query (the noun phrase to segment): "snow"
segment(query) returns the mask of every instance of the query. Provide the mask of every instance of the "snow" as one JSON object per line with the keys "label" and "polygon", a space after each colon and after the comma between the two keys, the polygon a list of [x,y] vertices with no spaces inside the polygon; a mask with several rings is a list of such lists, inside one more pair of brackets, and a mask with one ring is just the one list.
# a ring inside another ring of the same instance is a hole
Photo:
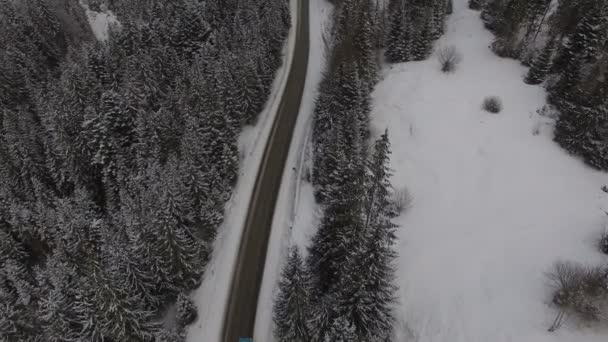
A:
{"label": "snow", "polygon": [[319,209],[314,198],[312,184],[306,181],[306,175],[310,169],[311,157],[310,142],[314,105],[317,95],[317,87],[321,79],[322,69],[325,64],[324,55],[323,33],[326,26],[329,22],[332,9],[331,4],[324,0],[310,1],[310,49],[306,81],[301,105],[283,177],[273,221],[262,285],[257,309],[254,341],[274,342],[272,315],[272,308],[283,263],[286,258],[289,247],[295,244],[300,246],[301,250],[305,251],[307,244],[318,226]]}
{"label": "snow", "polygon": [[90,9],[90,7],[82,0],[78,1],[85,11],[89,24],[96,38],[100,41],[104,42],[108,40],[109,36],[109,30],[112,25],[120,26],[120,24],[113,12],[103,8],[101,13]]}
{"label": "snow", "polygon": [[[452,74],[442,74],[435,55],[426,61],[400,64],[385,68],[383,78],[373,95],[374,105],[372,120],[374,133],[389,129],[393,151],[391,163],[395,173],[393,183],[396,188],[407,186],[414,198],[413,207],[396,221],[400,226],[398,272],[399,295],[397,341],[438,342],[486,342],[605,341],[608,334],[605,330],[578,326],[571,320],[555,333],[546,332],[557,312],[549,306],[551,291],[545,274],[557,260],[569,260],[592,264],[606,261],[594,245],[601,232],[608,207],[608,194],[601,191],[601,186],[608,183],[608,174],[589,169],[581,160],[569,155],[552,141],[553,122],[535,112],[545,104],[545,92],[541,87],[525,85],[521,80],[527,69],[514,60],[498,58],[488,48],[493,36],[484,29],[478,12],[468,10],[465,0],[455,0],[454,14],[449,17],[445,36],[438,41],[437,47],[453,45],[463,54],[463,61]],[[501,96],[504,108],[500,114],[485,113],[480,106],[485,96]],[[540,134],[532,134],[537,127]]]}
{"label": "snow", "polygon": [[[295,46],[295,31],[297,16],[292,14],[292,25],[284,50],[284,62],[281,68],[277,71],[270,97],[255,126],[247,126],[239,137],[239,153],[241,157],[241,164],[238,181],[231,198],[226,205],[225,214],[225,220],[219,229],[218,235],[213,247],[213,254],[205,272],[201,286],[191,295],[198,309],[198,320],[188,328],[187,342],[207,342],[220,341],[225,316],[225,312],[238,253],[243,229],[250,200],[267,140],[282,97],[293,58],[293,54]],[[296,11],[296,0],[290,0],[291,13]]]}

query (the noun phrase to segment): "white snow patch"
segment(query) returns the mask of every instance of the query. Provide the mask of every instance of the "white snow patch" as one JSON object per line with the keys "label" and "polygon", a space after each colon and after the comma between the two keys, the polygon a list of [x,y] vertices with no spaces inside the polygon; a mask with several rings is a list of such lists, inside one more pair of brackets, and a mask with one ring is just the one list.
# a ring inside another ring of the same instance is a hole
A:
{"label": "white snow patch", "polygon": [[332,7],[330,3],[324,0],[310,1],[310,43],[308,67],[304,91],[296,125],[284,173],[275,211],[258,305],[256,319],[254,341],[274,342],[273,330],[272,309],[275,296],[278,290],[278,281],[289,246],[298,245],[304,253],[308,242],[318,227],[319,208],[315,201],[312,184],[305,180],[311,171],[311,158],[310,141],[314,107],[318,92],[317,88],[322,76],[322,71],[325,64],[324,55],[324,45],[322,36],[325,27],[329,24]]}
{"label": "white snow patch", "polygon": [[295,29],[297,25],[296,4],[297,0],[290,0],[290,5],[292,16],[292,26],[284,50],[284,59],[283,64],[277,72],[269,99],[255,126],[246,126],[239,138],[239,153],[241,157],[241,163],[238,182],[230,199],[226,205],[226,210],[225,220],[219,229],[218,235],[214,244],[212,256],[205,272],[201,286],[192,295],[194,301],[198,308],[198,320],[188,328],[187,342],[207,342],[220,341],[230,289],[247,212],[264,150],[283,94],[293,59],[295,44]]}
{"label": "white snow patch", "polygon": [[[608,333],[596,329],[574,326],[570,320],[556,333],[546,332],[557,312],[549,306],[551,294],[545,274],[555,261],[562,259],[590,263],[600,263],[606,260],[593,245],[602,230],[602,221],[608,208],[608,195],[599,189],[608,182],[608,174],[592,170],[580,160],[569,155],[552,141],[553,123],[535,113],[545,102],[545,92],[541,87],[525,85],[521,80],[526,71],[518,61],[498,58],[487,48],[494,37],[484,29],[478,13],[467,9],[467,0],[456,0],[454,14],[449,18],[446,35],[439,40],[438,46],[455,45],[464,56],[454,74],[442,74],[435,55],[427,61],[400,64],[386,69],[384,78],[373,95],[375,106],[372,119],[375,132],[389,129],[393,152],[391,163],[395,172],[394,187],[408,186],[414,198],[413,206],[407,214],[397,220],[400,226],[398,286],[400,301],[397,341],[438,342],[486,342],[605,341]],[[481,110],[481,102],[488,95],[500,96],[505,107],[500,114],[490,114]],[[539,135],[533,135],[536,126],[540,126]]]}
{"label": "white snow patch", "polygon": [[104,8],[101,13],[90,9],[90,7],[82,0],[78,1],[85,11],[88,21],[93,32],[96,38],[100,41],[104,42],[108,40],[109,36],[109,31],[111,26],[115,26],[120,27],[120,23],[117,18],[113,12]]}

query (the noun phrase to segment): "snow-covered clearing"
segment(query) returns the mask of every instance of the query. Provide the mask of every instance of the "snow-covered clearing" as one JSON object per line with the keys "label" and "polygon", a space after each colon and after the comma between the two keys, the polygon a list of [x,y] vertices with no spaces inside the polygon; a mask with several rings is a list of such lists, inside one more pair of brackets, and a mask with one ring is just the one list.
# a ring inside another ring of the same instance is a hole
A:
{"label": "snow-covered clearing", "polygon": [[317,214],[318,209],[314,199],[313,189],[311,183],[305,181],[306,173],[310,166],[310,158],[309,140],[311,133],[314,105],[317,95],[317,88],[321,78],[322,69],[325,64],[324,55],[323,32],[330,19],[331,5],[325,0],[310,1],[310,49],[306,81],[301,105],[284,173],[275,211],[263,279],[256,316],[254,340],[269,342],[274,341],[273,333],[272,308],[282,267],[290,245],[298,244],[303,250],[317,227]]}
{"label": "snow-covered clearing", "polygon": [[[426,61],[401,64],[385,68],[384,77],[373,95],[375,106],[372,118],[375,133],[389,128],[393,151],[394,187],[407,186],[414,197],[413,208],[397,220],[400,226],[398,286],[400,301],[398,311],[398,341],[439,342],[484,342],[605,341],[608,336],[607,330],[576,326],[570,320],[556,333],[546,332],[557,312],[549,306],[550,292],[545,274],[556,260],[571,260],[592,264],[606,261],[594,245],[601,231],[608,204],[608,195],[600,190],[601,186],[608,183],[608,174],[595,171],[568,154],[552,141],[552,121],[535,113],[544,104],[545,92],[541,87],[529,86],[521,82],[526,69],[516,61],[497,57],[488,48],[493,36],[483,28],[479,13],[466,8],[467,0],[455,0],[455,10],[448,20],[446,33],[436,46],[455,45],[464,57],[454,74],[442,74],[435,55]],[[499,114],[486,113],[480,109],[483,98],[490,95],[501,96],[505,109]]]}
{"label": "snow-covered clearing", "polygon": [[78,1],[85,11],[88,21],[95,36],[99,41],[106,41],[109,37],[109,30],[111,25],[121,25],[112,11],[106,10],[99,12],[90,9],[90,7],[82,0]]}
{"label": "snow-covered clearing", "polygon": [[245,127],[239,138],[240,168],[238,181],[231,198],[226,205],[226,211],[225,220],[219,229],[218,235],[214,244],[211,259],[206,269],[201,286],[193,293],[193,298],[198,308],[198,320],[188,328],[187,342],[209,342],[220,341],[224,320],[226,306],[229,296],[230,288],[246,216],[262,156],[283,94],[292,62],[295,45],[296,10],[297,0],[290,0],[290,5],[292,16],[292,26],[284,50],[284,57],[283,64],[276,74],[271,94],[265,108],[259,116],[256,125]]}

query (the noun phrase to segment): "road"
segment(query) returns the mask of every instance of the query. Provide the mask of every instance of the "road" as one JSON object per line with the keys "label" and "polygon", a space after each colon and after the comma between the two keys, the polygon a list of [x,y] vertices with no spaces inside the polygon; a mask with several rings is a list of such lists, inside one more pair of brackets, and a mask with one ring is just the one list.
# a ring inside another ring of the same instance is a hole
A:
{"label": "road", "polygon": [[264,153],[248,211],[230,292],[223,330],[223,342],[238,342],[240,337],[253,337],[258,298],[263,275],[267,250],[274,210],[289,149],[302,98],[308,64],[309,44],[309,0],[298,0],[297,20],[295,50],[284,93]]}

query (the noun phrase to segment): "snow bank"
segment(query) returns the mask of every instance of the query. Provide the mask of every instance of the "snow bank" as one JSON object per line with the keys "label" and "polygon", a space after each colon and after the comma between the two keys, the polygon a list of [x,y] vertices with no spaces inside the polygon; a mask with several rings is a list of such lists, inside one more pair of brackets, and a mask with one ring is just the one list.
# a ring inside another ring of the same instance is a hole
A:
{"label": "snow bank", "polygon": [[109,30],[112,25],[121,26],[115,15],[112,11],[106,10],[102,12],[97,12],[90,9],[90,7],[81,0],[79,2],[85,11],[89,24],[96,38],[100,41],[107,41],[109,37]]}
{"label": "snow bank", "polygon": [[[413,206],[406,215],[398,219],[400,230],[398,279],[400,303],[397,341],[440,342],[484,342],[605,341],[608,333],[575,326],[569,320],[557,333],[546,332],[556,313],[549,305],[550,293],[545,275],[555,261],[562,259],[591,263],[606,262],[593,245],[602,230],[602,221],[608,206],[608,195],[599,188],[608,182],[608,174],[592,170],[560,148],[552,140],[553,123],[535,112],[544,105],[545,93],[543,88],[524,84],[521,79],[527,70],[516,61],[497,57],[488,48],[493,36],[484,29],[478,13],[467,9],[466,0],[455,0],[455,12],[449,19],[445,36],[438,42],[438,46],[455,45],[463,55],[463,60],[454,74],[442,74],[435,55],[426,61],[401,64],[385,69],[384,79],[373,94],[375,106],[372,118],[374,131],[380,132],[388,127],[393,148],[392,167],[395,171],[393,185],[408,186],[414,198]],[[505,107],[500,114],[489,114],[481,110],[481,102],[488,95],[500,96]]]}
{"label": "snow bank", "polygon": [[314,105],[317,95],[317,87],[321,79],[322,68],[325,64],[324,57],[324,46],[322,36],[324,28],[330,20],[331,6],[326,0],[310,1],[310,50],[306,80],[302,101],[283,177],[273,221],[262,285],[257,309],[254,341],[274,342],[273,332],[272,309],[275,295],[277,291],[277,284],[289,245],[298,244],[304,252],[307,243],[317,229],[318,208],[315,202],[312,185],[305,181],[307,170],[311,170],[310,143]]}
{"label": "snow bank", "polygon": [[[297,25],[297,15],[292,15],[292,26],[284,50],[284,63],[277,72],[269,99],[255,126],[246,127],[239,137],[239,151],[241,158],[241,164],[239,174],[239,179],[232,196],[226,206],[225,221],[221,226],[213,248],[213,253],[204,275],[202,285],[193,293],[193,298],[198,308],[198,320],[188,329],[187,342],[209,342],[220,341],[224,320],[226,306],[229,296],[230,288],[246,216],[262,156],[282,97],[293,58],[295,43],[294,29]],[[290,0],[291,12],[295,14],[297,0]]]}

